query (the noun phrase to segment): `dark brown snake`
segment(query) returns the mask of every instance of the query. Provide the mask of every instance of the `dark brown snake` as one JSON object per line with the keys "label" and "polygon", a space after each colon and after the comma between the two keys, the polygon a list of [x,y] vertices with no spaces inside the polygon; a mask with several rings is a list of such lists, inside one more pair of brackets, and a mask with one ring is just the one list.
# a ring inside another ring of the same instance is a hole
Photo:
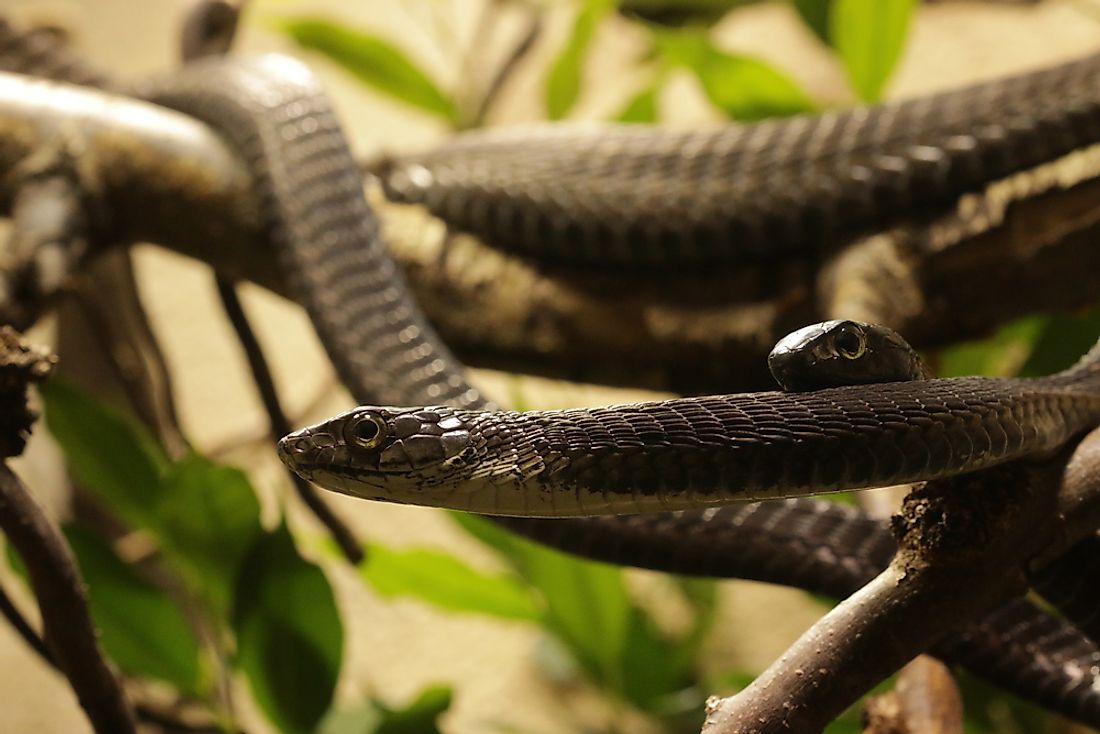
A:
{"label": "dark brown snake", "polygon": [[[375,221],[362,199],[360,175],[326,101],[306,68],[281,56],[250,61],[201,63],[152,87],[149,94],[158,101],[194,114],[219,129],[254,170],[258,195],[270,216],[269,231],[277,256],[352,393],[360,400],[399,403],[434,402],[466,410],[491,407],[462,377],[461,367],[437,339],[410,299],[379,238]],[[838,595],[849,593],[885,562],[891,542],[883,526],[847,509],[812,500],[789,501],[666,515],[557,521],[519,520],[503,521],[535,538],[561,542],[572,551],[616,561],[617,548],[630,552],[617,560],[675,571],[758,577],[764,567],[771,582],[797,582]],[[1100,669],[1100,652],[1067,625],[1022,602],[1013,602],[948,645],[950,656],[1007,688],[1078,719],[1100,726],[1100,692],[1092,686]],[[39,39],[29,46],[31,63],[18,68],[70,68],[54,59]],[[1,47],[6,57],[28,59],[27,42],[8,32]],[[705,531],[714,543],[693,543]],[[760,567],[761,553],[771,561]]]}
{"label": "dark brown snake", "polygon": [[747,259],[811,254],[841,244],[860,232],[947,204],[989,182],[1092,145],[1100,139],[1100,93],[1096,86],[1100,56],[1092,56],[1045,70],[895,103],[737,126],[681,131],[645,126],[573,125],[470,132],[449,141],[437,150],[388,161],[378,171],[388,196],[397,201],[421,204],[453,226],[471,232],[500,247],[571,261],[647,267],[712,264]]}

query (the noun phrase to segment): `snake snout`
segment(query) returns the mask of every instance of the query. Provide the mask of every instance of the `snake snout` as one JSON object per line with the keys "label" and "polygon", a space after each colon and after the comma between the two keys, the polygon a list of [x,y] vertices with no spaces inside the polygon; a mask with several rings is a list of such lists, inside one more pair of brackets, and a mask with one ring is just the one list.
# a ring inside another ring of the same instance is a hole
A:
{"label": "snake snout", "polygon": [[312,472],[309,466],[312,461],[318,447],[312,435],[308,429],[304,429],[292,433],[280,439],[277,445],[277,453],[281,461],[294,472],[307,479],[311,479]]}

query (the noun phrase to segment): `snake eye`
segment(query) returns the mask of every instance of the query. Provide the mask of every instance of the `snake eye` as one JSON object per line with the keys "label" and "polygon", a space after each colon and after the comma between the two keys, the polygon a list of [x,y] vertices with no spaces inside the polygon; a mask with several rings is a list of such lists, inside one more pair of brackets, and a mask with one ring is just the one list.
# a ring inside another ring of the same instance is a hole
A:
{"label": "snake eye", "polygon": [[351,442],[364,449],[372,449],[378,446],[386,436],[386,424],[381,417],[368,414],[355,421],[348,429],[348,436]]}
{"label": "snake eye", "polygon": [[862,356],[866,351],[866,339],[862,330],[852,325],[846,325],[839,328],[833,341],[839,355],[850,360],[855,360]]}

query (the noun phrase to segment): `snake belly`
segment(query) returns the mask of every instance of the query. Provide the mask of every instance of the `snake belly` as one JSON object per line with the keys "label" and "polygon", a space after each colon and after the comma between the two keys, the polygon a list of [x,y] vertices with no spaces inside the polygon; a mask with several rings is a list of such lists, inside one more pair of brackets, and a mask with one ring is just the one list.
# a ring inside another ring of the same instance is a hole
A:
{"label": "snake belly", "polygon": [[[597,558],[629,563],[685,573],[698,566],[713,575],[738,576],[752,572],[744,566],[763,552],[770,559],[768,581],[825,584],[841,595],[846,585],[860,585],[859,574],[869,572],[865,555],[882,556],[884,529],[871,530],[872,522],[837,513],[836,506],[809,499],[793,500],[806,512],[792,512],[787,501],[667,515],[667,533],[654,525],[661,515],[561,520],[498,518],[501,522],[536,539]],[[1100,652],[1065,623],[1043,614],[1025,602],[1011,602],[954,641],[951,656],[1002,686],[1083,721],[1100,724],[1100,693],[1091,686],[1088,671],[1096,669]],[[0,22],[0,56],[6,68],[23,69],[74,82],[104,84],[105,75],[91,69],[48,38],[24,34]],[[361,401],[424,402],[443,399],[454,390],[449,372],[431,369],[432,379],[360,378],[347,383]],[[203,82],[195,79],[183,85],[165,80],[162,99],[192,114],[224,104],[241,106],[242,93],[263,91],[266,83],[257,78],[244,89],[225,79],[242,79],[239,72],[216,71],[210,64],[201,74],[210,86],[197,100],[189,99],[186,88]],[[387,350],[359,349],[336,363],[377,373],[411,364],[423,367],[423,359],[404,355],[391,339],[374,342]],[[429,331],[405,333],[400,341],[411,354],[446,354]],[[302,280],[302,288],[327,288],[340,273],[337,267],[329,266]],[[327,116],[315,86],[296,74],[298,90]],[[283,206],[261,174],[256,179],[268,206]],[[269,131],[258,144],[274,145],[273,156],[282,155],[283,137]],[[296,242],[285,232],[275,241],[292,248],[321,247],[317,242]],[[464,389],[455,404],[488,406],[487,402]],[[685,538],[698,537],[701,529],[714,541],[704,548],[682,543]],[[353,268],[368,263],[385,266],[385,257],[349,257]],[[263,105],[250,103],[233,116],[264,114]],[[745,556],[721,551],[725,544],[758,550]],[[408,299],[398,303],[398,314],[417,311]],[[741,516],[751,510],[756,523],[742,523],[728,516]],[[337,299],[327,304],[317,296],[314,308],[341,307]],[[227,136],[260,138],[255,132],[244,134],[240,125]],[[292,126],[303,117],[283,113],[278,118]],[[299,260],[325,265],[324,257],[297,256]],[[276,230],[285,217],[274,211],[271,227]],[[265,73],[254,61],[248,78]],[[354,273],[368,283],[379,282],[369,273]],[[302,144],[302,136],[290,134],[287,145]],[[338,249],[329,250],[335,264],[343,261]],[[326,199],[339,206],[339,196],[331,192]],[[705,567],[694,549],[710,557]],[[243,124],[270,127],[269,120]],[[337,178],[345,183],[356,178],[349,174]],[[294,94],[284,87],[284,97],[293,101]],[[663,548],[680,548],[676,554],[666,554]],[[430,397],[426,386],[439,385]],[[357,245],[371,250],[371,240]],[[370,392],[385,382],[381,392]],[[445,368],[455,364],[445,359]]]}

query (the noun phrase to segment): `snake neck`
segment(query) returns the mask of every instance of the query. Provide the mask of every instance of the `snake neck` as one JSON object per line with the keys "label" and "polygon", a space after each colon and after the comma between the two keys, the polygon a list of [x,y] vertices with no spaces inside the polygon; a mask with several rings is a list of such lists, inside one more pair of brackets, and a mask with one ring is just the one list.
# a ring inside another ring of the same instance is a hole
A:
{"label": "snake neck", "polygon": [[297,300],[305,307],[344,384],[359,402],[416,403],[447,403],[461,407],[489,408],[491,404],[465,381],[460,364],[438,339],[408,295],[403,276],[385,250],[378,224],[363,195],[363,180],[331,107],[308,69],[292,58],[270,55],[246,60],[207,59],[193,63],[183,71],[149,85],[144,92],[152,100],[191,114],[216,128],[243,157],[251,170],[276,256]]}

